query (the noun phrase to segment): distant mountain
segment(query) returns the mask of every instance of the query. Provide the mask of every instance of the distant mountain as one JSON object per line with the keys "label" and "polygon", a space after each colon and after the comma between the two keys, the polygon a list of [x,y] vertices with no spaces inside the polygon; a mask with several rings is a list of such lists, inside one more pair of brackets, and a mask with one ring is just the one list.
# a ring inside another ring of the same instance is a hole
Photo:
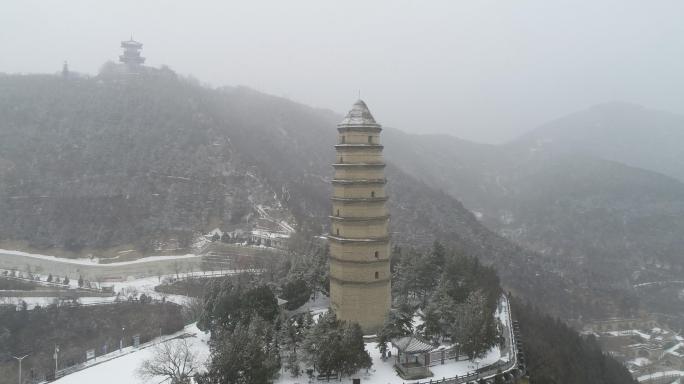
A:
{"label": "distant mountain", "polygon": [[[630,126],[624,132],[639,132],[638,127],[664,126],[663,121],[669,121],[668,129],[673,135],[677,134],[674,115],[657,113],[623,105],[599,106],[584,114],[577,114],[560,125],[546,125],[550,136],[559,131],[578,136],[567,145],[564,136],[557,135],[540,145],[528,135],[509,144],[498,146],[476,144],[444,135],[409,135],[389,129],[385,136],[388,158],[415,177],[459,199],[489,228],[525,247],[537,251],[544,269],[561,274],[576,287],[584,287],[593,292],[604,292],[616,297],[614,313],[629,313],[637,308],[637,299],[632,285],[648,276],[652,279],[676,276],[684,266],[681,250],[684,246],[684,184],[663,174],[627,165],[589,151],[577,149],[585,124],[574,130],[571,123],[588,121],[607,110],[614,114],[612,130],[618,132],[621,121]],[[659,162],[648,157],[649,153],[658,158],[665,155],[646,146],[638,149],[638,139],[632,139],[631,144],[635,149],[623,154],[640,153],[632,159],[651,164]],[[672,314],[684,315],[684,304],[675,297],[670,300]],[[612,141],[598,139],[599,133],[585,133],[596,142],[608,146]],[[534,132],[535,137],[548,137],[544,128]],[[664,143],[673,158],[677,146]],[[634,115],[640,115],[640,123],[629,125]],[[619,147],[619,135],[615,134],[615,148]],[[626,116],[618,118],[620,110],[625,110]]]}
{"label": "distant mountain", "polygon": [[[328,223],[331,169],[337,133],[335,128],[342,116],[243,88],[208,89],[178,77],[170,70],[151,70],[133,78],[106,72],[95,78],[64,79],[56,76],[0,76],[0,244],[79,253],[133,248],[151,254],[159,244],[177,243],[178,248],[186,249],[196,234],[217,227],[228,230],[253,228],[266,210],[272,219],[289,221],[302,230],[325,233]],[[381,136],[386,147],[390,221],[393,246],[424,249],[437,240],[462,253],[474,256],[496,267],[505,287],[548,312],[565,317],[614,315],[622,297],[612,291],[596,292],[564,276],[562,270],[549,269],[544,256],[522,247],[485,227],[482,221],[495,220],[511,201],[497,199],[511,187],[499,171],[511,159],[502,155],[499,147],[475,144],[447,137],[407,135],[389,128]],[[455,197],[461,195],[469,207],[478,202],[482,211],[474,214]]]}
{"label": "distant mountain", "polygon": [[[142,79],[64,79],[53,76],[0,76],[0,213],[0,239],[25,242],[32,248],[57,248],[75,252],[122,247],[150,252],[160,243],[176,242],[181,249],[189,246],[195,231],[207,230],[220,224],[228,228],[249,226],[255,222],[255,205],[270,207],[274,214],[286,218],[290,213],[280,207],[280,202],[262,175],[254,174],[246,164],[249,160],[239,148],[240,142],[225,134],[225,121],[208,109],[213,95],[199,87],[181,83],[172,72],[160,72]],[[234,117],[235,131],[247,129],[245,112]],[[236,89],[233,94],[224,91],[226,99],[242,92]]]}
{"label": "distant mountain", "polygon": [[[242,88],[206,89],[178,78],[167,70],[130,78],[104,75],[93,79],[63,79],[53,76],[0,76],[0,213],[0,239],[12,245],[22,241],[31,248],[85,252],[134,248],[152,254],[156,245],[176,239],[181,248],[187,247],[197,233],[217,227],[224,229],[250,229],[259,221],[260,207],[276,217],[325,233],[328,221],[331,169],[339,115]],[[497,266],[507,288],[549,304],[548,310],[567,316],[583,312],[588,305],[581,294],[573,299],[570,287],[554,273],[548,274],[537,262],[538,256],[487,230],[458,200],[407,174],[401,167],[388,165],[392,242],[403,247],[428,247],[436,239]],[[400,148],[410,148],[410,142],[386,144]]]}
{"label": "distant mountain", "polygon": [[543,125],[529,133],[514,140],[508,146],[531,151],[542,151],[560,154],[575,154],[579,153],[661,173],[684,181],[684,116],[646,108],[638,105],[614,102],[600,105],[567,116]]}
{"label": "distant mountain", "polygon": [[[180,78],[164,69],[132,78],[104,74],[94,79],[64,79],[54,76],[0,76],[0,233],[0,243],[80,253],[135,249],[150,254],[162,244],[176,244],[183,252],[198,233],[215,228],[248,230],[264,222],[260,216],[267,210],[269,217],[303,226],[319,233],[327,231],[331,174],[339,115],[242,88],[207,89]],[[393,244],[405,247],[429,246],[436,239],[496,265],[506,287],[546,305],[548,311],[565,316],[603,316],[634,311],[635,299],[629,289],[631,273],[653,260],[677,262],[684,209],[681,183],[657,174],[582,155],[560,155],[508,146],[483,145],[441,135],[410,135],[388,127],[383,133],[388,169]]]}

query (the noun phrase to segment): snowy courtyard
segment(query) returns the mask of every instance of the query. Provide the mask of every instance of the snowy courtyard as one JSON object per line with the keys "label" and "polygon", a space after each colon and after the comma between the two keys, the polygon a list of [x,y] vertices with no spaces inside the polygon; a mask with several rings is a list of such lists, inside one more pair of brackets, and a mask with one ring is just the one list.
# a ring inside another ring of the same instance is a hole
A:
{"label": "snowy courtyard", "polygon": [[[156,339],[148,344],[136,349],[132,347],[125,348],[123,352],[117,351],[89,362],[87,368],[64,377],[54,382],[60,384],[117,384],[122,383],[141,384],[146,382],[138,376],[137,371],[141,363],[152,356],[154,344],[158,343],[160,339]],[[429,367],[433,375],[432,380],[439,380],[456,376],[463,376],[496,363],[510,361],[511,355],[508,348],[503,351],[496,345],[481,358],[473,360],[449,360],[444,363]],[[404,383],[408,382],[397,375],[394,366],[394,356],[383,360],[375,342],[366,343],[365,349],[371,356],[373,364],[370,369],[361,371],[354,375],[342,378],[341,383],[352,383],[353,378],[360,378],[363,383],[375,384]],[[209,333],[203,333],[193,323],[174,335],[164,336],[162,340],[167,341],[182,334],[192,334],[188,339],[193,352],[197,354],[202,369],[209,358]],[[279,377],[275,380],[275,384],[302,384],[311,383],[309,377],[305,374],[295,378],[281,368]],[[505,326],[509,327],[508,305],[501,305],[495,316],[500,319]],[[136,286],[141,288],[147,285],[140,282]],[[312,312],[320,313],[321,309],[317,309]],[[429,381],[430,377],[421,381]]]}

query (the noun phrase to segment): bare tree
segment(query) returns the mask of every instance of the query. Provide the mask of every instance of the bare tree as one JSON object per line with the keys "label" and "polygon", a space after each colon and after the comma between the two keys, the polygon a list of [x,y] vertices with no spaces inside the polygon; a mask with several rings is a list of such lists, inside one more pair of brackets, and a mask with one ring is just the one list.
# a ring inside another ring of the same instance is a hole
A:
{"label": "bare tree", "polygon": [[146,381],[151,381],[152,379],[162,377],[166,382],[168,379],[171,384],[189,384],[192,378],[198,371],[199,364],[196,355],[191,349],[187,339],[173,340],[153,346],[153,354],[151,358],[143,361],[137,372],[139,377]]}

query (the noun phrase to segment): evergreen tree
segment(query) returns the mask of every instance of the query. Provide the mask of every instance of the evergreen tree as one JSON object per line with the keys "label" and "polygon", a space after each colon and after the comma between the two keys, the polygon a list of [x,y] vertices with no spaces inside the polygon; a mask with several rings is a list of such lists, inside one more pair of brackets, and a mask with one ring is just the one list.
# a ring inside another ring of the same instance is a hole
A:
{"label": "evergreen tree", "polygon": [[269,324],[257,316],[248,324],[238,323],[231,332],[226,330],[220,332],[218,337],[213,338],[211,344],[212,358],[208,368],[208,372],[199,378],[199,383],[224,384],[232,383],[257,384],[265,384],[271,382],[280,368],[278,345],[274,339]]}
{"label": "evergreen tree", "polygon": [[213,331],[223,329],[231,330],[240,322],[249,323],[250,319],[257,316],[270,322],[274,321],[279,311],[276,298],[270,288],[264,285],[253,287],[251,281],[232,281],[227,279],[217,283],[212,283],[205,299],[205,309],[199,318],[198,325],[200,329]]}
{"label": "evergreen tree", "polygon": [[447,252],[444,246],[439,242],[435,240],[431,253],[431,260],[434,264],[436,268],[436,271],[442,272],[441,271],[444,266],[446,262]]}
{"label": "evergreen tree", "polygon": [[308,301],[311,295],[311,290],[303,279],[298,279],[286,282],[282,289],[281,298],[289,302],[285,304],[285,308],[289,310],[293,310],[300,307]]}
{"label": "evergreen tree", "polygon": [[318,322],[311,330],[305,339],[302,348],[306,355],[306,361],[323,376],[335,375],[350,375],[363,368],[368,368],[373,364],[370,356],[365,349],[362,330],[358,324],[354,323],[350,324],[337,319],[334,313],[330,312],[319,318]]}
{"label": "evergreen tree", "polygon": [[387,351],[388,342],[389,344],[392,339],[413,334],[413,328],[412,319],[409,308],[403,307],[398,310],[394,310],[390,312],[378,336],[378,348],[384,358]]}
{"label": "evergreen tree", "polygon": [[49,274],[46,281],[48,282],[52,282],[53,281],[53,277],[52,274]]}
{"label": "evergreen tree", "polygon": [[286,368],[287,371],[290,372],[291,376],[296,378],[300,376],[301,372],[299,364],[298,357],[296,351],[292,351],[288,356]]}

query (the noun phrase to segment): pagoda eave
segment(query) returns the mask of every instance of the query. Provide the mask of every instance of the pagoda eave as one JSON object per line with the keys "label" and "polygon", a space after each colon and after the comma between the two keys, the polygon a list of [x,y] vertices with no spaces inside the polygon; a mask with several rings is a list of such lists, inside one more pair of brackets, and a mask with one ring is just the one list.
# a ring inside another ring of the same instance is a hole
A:
{"label": "pagoda eave", "polygon": [[366,222],[381,221],[385,221],[389,219],[391,215],[387,214],[387,215],[371,217],[353,217],[329,216],[332,221],[343,222]]}
{"label": "pagoda eave", "polygon": [[338,197],[332,197],[331,200],[335,202],[350,203],[356,203],[379,202],[384,202],[388,200],[388,196],[383,196],[381,197],[367,197],[360,198],[356,197],[352,198]]}
{"label": "pagoda eave", "polygon": [[370,149],[375,150],[381,150],[385,147],[384,146],[380,144],[339,144],[335,145],[335,147],[338,151],[341,150],[366,150]]}
{"label": "pagoda eave", "polygon": [[391,260],[387,259],[364,260],[347,260],[338,258],[331,255],[330,254],[330,259],[335,262],[342,264],[357,264],[364,265],[381,264],[385,264],[389,262]]}
{"label": "pagoda eave", "polygon": [[363,125],[338,125],[337,129],[339,133],[348,132],[366,132],[379,133],[383,130],[380,125],[375,126]]}
{"label": "pagoda eave", "polygon": [[121,63],[122,62],[128,64],[142,64],[145,62],[145,58],[144,57],[140,57],[132,58],[124,56],[120,56],[119,58]]}
{"label": "pagoda eave", "polygon": [[382,285],[386,284],[391,281],[390,280],[389,278],[379,279],[374,280],[370,281],[354,281],[338,279],[331,275],[330,280],[335,282],[341,285],[360,285],[364,286],[373,285]]}
{"label": "pagoda eave", "polygon": [[333,184],[346,185],[382,185],[386,184],[386,179],[334,179],[330,182]]}
{"label": "pagoda eave", "polygon": [[335,163],[331,165],[335,168],[355,168],[353,167],[360,168],[383,168],[387,165],[384,163]]}
{"label": "pagoda eave", "polygon": [[381,244],[389,242],[389,236],[380,237],[374,238],[350,238],[331,235],[328,235],[327,238],[338,243],[347,243],[370,244]]}

